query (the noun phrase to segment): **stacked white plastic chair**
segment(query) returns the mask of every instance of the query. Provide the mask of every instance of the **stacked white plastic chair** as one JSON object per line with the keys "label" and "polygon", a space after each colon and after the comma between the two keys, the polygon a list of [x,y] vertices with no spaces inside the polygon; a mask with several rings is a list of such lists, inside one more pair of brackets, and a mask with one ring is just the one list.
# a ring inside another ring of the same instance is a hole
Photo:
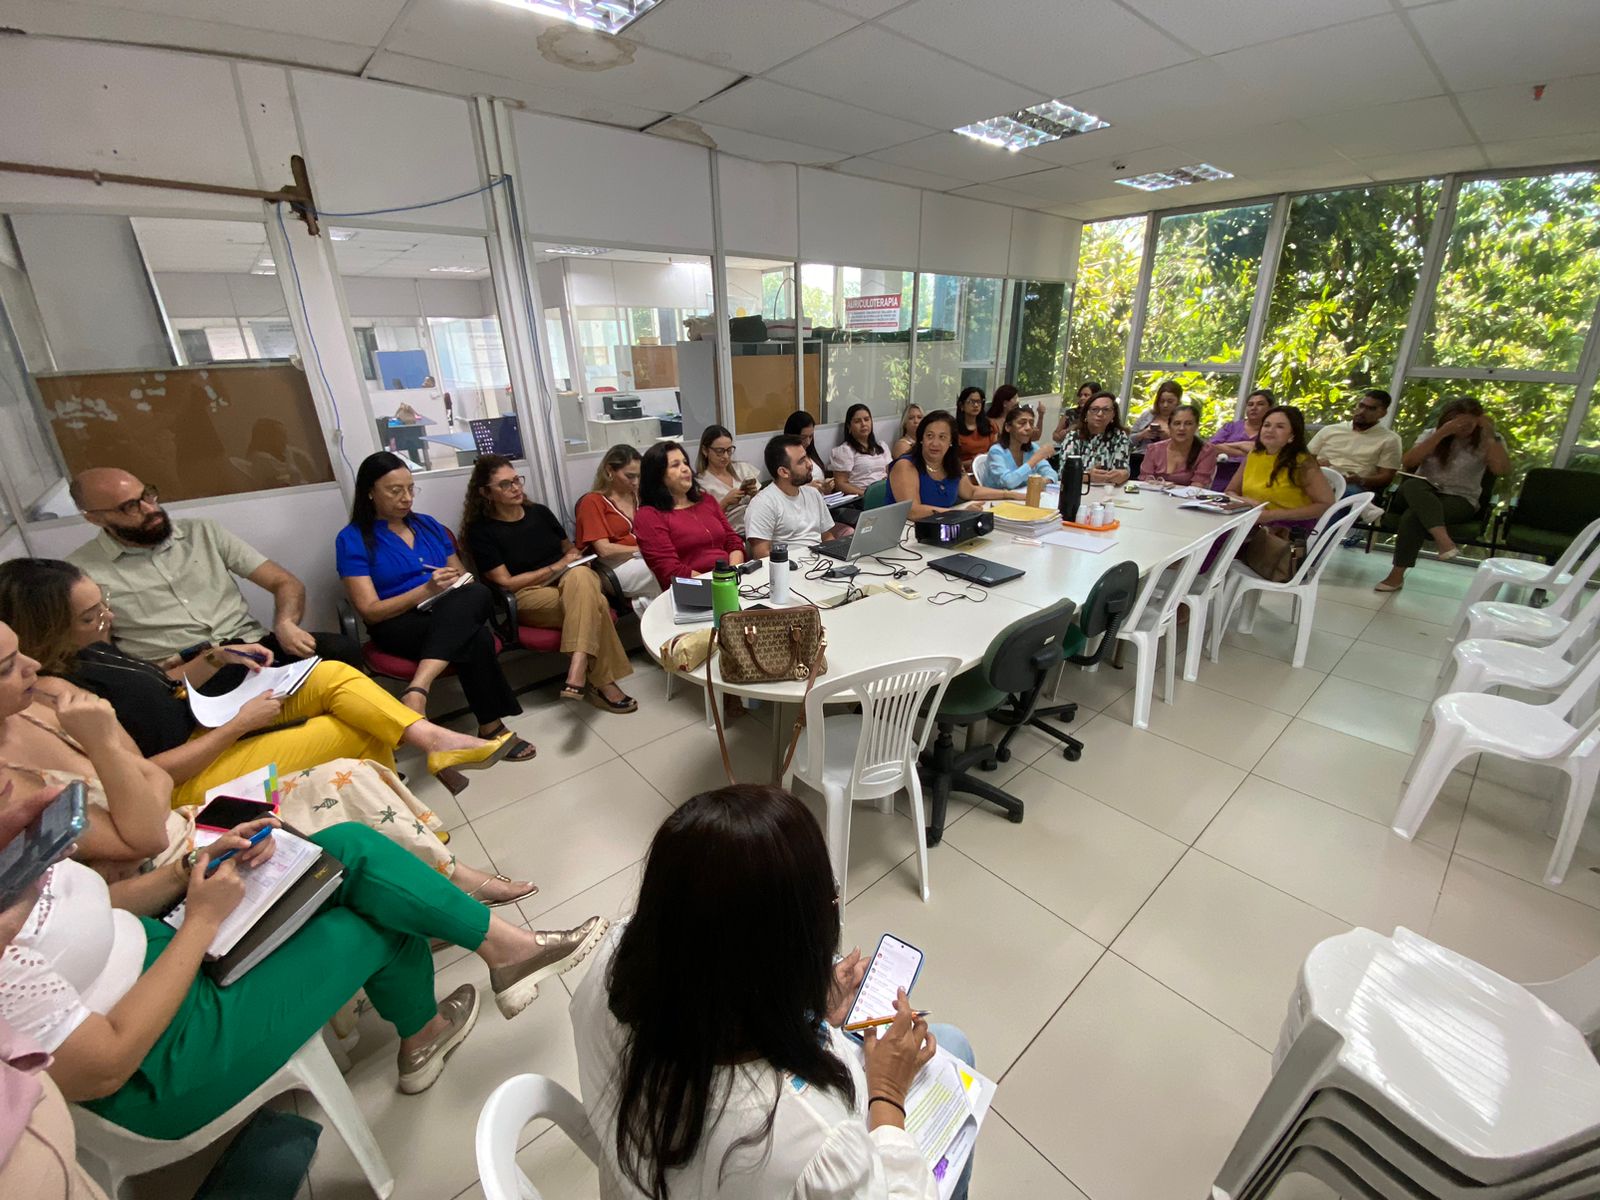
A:
{"label": "stacked white plastic chair", "polygon": [[1468,638],[1491,638],[1544,646],[1560,636],[1587,597],[1587,589],[1600,573],[1600,545],[1595,545],[1575,564],[1566,583],[1554,589],[1548,605],[1540,607],[1499,600],[1482,600],[1474,602],[1465,609],[1465,633]]}
{"label": "stacked white plastic chair", "polygon": [[1332,559],[1332,552],[1347,535],[1369,498],[1364,492],[1340,498],[1323,513],[1307,539],[1306,557],[1290,580],[1281,583],[1265,580],[1243,562],[1235,560],[1231,565],[1221,626],[1224,632],[1235,613],[1239,614],[1239,632],[1246,635],[1252,631],[1256,607],[1262,593],[1288,594],[1294,599],[1297,630],[1292,665],[1298,668],[1304,666],[1312,630],[1312,621],[1321,574]]}
{"label": "stacked white plastic chair", "polygon": [[1600,518],[1583,528],[1553,566],[1532,560],[1499,556],[1486,558],[1478,566],[1459,608],[1455,625],[1458,636],[1465,632],[1468,612],[1479,601],[1496,599],[1501,587],[1524,587],[1536,592],[1559,589],[1570,582],[1572,568],[1600,538]]}
{"label": "stacked white plastic chair", "polygon": [[1554,699],[1542,704],[1482,693],[1451,692],[1436,700],[1431,710],[1432,731],[1415,758],[1393,822],[1394,832],[1407,839],[1414,837],[1452,770],[1469,755],[1481,753],[1558,768],[1568,776],[1568,788],[1545,878],[1551,885],[1561,884],[1576,847],[1600,777],[1600,713],[1592,699],[1600,680],[1600,655],[1591,655]]}
{"label": "stacked white plastic chair", "polygon": [[1274,1075],[1214,1182],[1212,1200],[1251,1200],[1266,1196],[1288,1174],[1305,1173],[1320,1178],[1342,1197],[1575,1200],[1600,1194],[1600,1069],[1585,1039],[1593,1025],[1600,960],[1553,984],[1522,986],[1401,927],[1390,938],[1359,928],[1315,946],[1301,969],[1274,1058]]}

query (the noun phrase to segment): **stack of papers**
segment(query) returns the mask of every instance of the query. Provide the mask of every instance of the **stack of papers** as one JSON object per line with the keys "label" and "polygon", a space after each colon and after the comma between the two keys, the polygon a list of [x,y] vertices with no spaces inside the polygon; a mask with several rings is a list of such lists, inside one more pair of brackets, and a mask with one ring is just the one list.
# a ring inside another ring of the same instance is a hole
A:
{"label": "stack of papers", "polygon": [[1061,517],[1056,510],[1039,507],[1031,507],[1013,502],[997,504],[992,510],[996,532],[1010,533],[1015,536],[1038,537],[1061,528]]}
{"label": "stack of papers", "polygon": [[188,698],[192,713],[199,724],[208,728],[217,728],[232,720],[249,700],[261,695],[290,696],[298,690],[321,659],[315,656],[286,665],[265,668],[249,674],[230,692],[210,697],[192,687],[188,689]]}
{"label": "stack of papers", "polygon": [[[319,858],[322,852],[319,846],[284,829],[278,829],[271,835],[275,845],[273,855],[259,866],[239,873],[244,885],[244,897],[219,926],[207,954],[218,958],[231,951],[256,922]],[[182,928],[186,907],[181,902],[164,920],[174,928]]]}
{"label": "stack of papers", "polygon": [[948,1200],[973,1150],[981,1124],[995,1092],[995,1084],[941,1048],[914,1080],[906,1099],[906,1126],[935,1177],[941,1199]]}
{"label": "stack of papers", "polygon": [[1200,499],[1187,501],[1179,505],[1179,509],[1189,509],[1228,515],[1235,515],[1257,507],[1249,501],[1229,496],[1225,496],[1217,499]]}

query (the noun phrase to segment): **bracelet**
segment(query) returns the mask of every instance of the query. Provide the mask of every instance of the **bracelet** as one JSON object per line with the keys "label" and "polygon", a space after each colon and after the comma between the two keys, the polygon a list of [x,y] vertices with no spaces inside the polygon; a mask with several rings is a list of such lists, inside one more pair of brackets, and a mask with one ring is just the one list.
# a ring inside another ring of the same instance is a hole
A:
{"label": "bracelet", "polygon": [[900,1112],[903,1120],[907,1115],[903,1105],[886,1096],[872,1096],[869,1101],[869,1109],[872,1104],[879,1103],[884,1103],[889,1105]]}

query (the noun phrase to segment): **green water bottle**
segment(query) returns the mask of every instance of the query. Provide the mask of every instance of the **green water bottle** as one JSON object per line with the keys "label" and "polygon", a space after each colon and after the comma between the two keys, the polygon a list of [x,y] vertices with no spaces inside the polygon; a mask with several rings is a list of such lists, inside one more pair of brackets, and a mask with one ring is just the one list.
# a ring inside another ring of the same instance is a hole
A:
{"label": "green water bottle", "polygon": [[740,611],[738,575],[734,568],[725,560],[718,560],[714,567],[712,578],[712,592],[713,624],[719,627],[725,613]]}

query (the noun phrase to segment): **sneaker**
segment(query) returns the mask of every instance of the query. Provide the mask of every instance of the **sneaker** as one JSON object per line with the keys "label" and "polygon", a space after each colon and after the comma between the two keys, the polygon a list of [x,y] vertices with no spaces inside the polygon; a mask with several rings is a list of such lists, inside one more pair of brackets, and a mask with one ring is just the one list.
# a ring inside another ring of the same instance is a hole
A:
{"label": "sneaker", "polygon": [[528,958],[514,964],[490,969],[489,980],[497,1005],[507,1019],[517,1015],[538,996],[538,982],[550,976],[564,974],[584,960],[599,944],[609,926],[604,918],[594,916],[577,928],[564,931],[535,931],[540,949]]}
{"label": "sneaker", "polygon": [[438,1013],[448,1021],[448,1028],[425,1046],[411,1051],[401,1051],[398,1056],[399,1077],[398,1086],[401,1093],[414,1094],[427,1090],[439,1078],[448,1057],[465,1039],[475,1024],[480,1007],[479,994],[475,986],[468,984],[457,988],[438,1005]]}

